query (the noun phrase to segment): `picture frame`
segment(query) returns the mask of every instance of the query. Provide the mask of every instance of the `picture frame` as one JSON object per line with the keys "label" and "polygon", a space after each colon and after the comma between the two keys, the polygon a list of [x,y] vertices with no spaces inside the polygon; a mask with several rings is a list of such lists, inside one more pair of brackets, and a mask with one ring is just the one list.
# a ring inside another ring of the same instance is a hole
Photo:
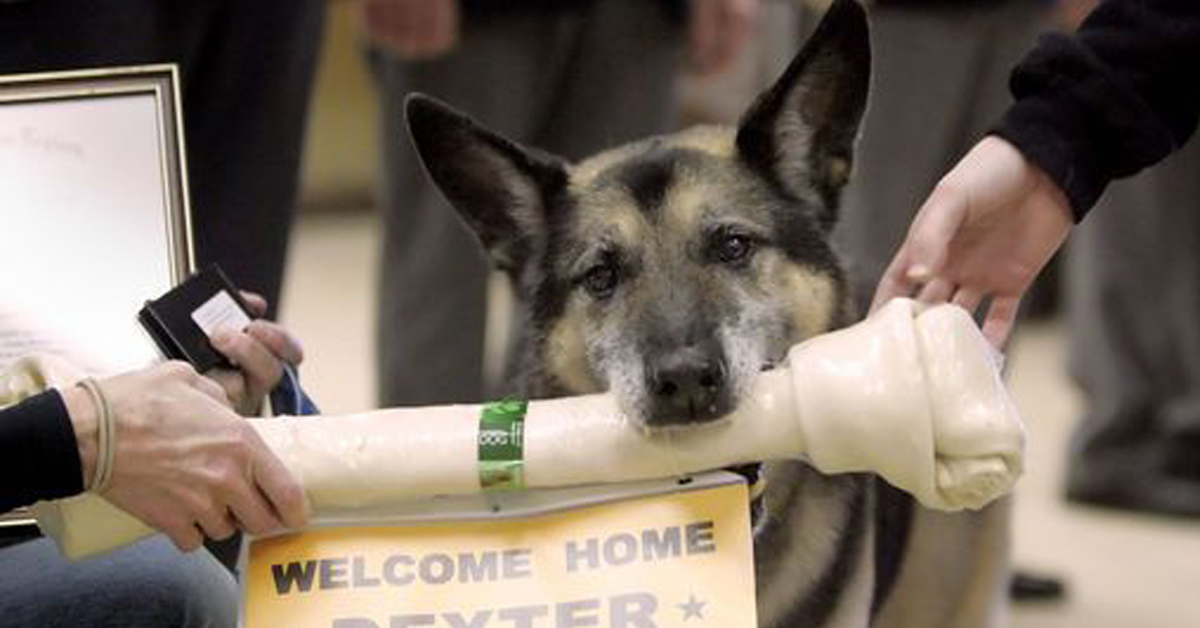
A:
{"label": "picture frame", "polygon": [[[159,359],[153,344],[135,318],[144,302],[167,291],[191,274],[195,268],[188,189],[179,74],[175,65],[163,64],[0,76],[0,261],[0,372],[21,356],[38,351],[59,354],[90,375],[108,375],[141,367]],[[29,532],[32,519],[24,508],[0,514],[0,537]]]}

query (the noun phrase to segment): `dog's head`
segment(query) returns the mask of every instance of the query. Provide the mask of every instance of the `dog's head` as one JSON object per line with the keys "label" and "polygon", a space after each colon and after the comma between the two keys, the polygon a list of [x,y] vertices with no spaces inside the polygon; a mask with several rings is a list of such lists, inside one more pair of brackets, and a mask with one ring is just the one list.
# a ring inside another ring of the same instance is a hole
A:
{"label": "dog's head", "polygon": [[501,137],[441,103],[424,96],[411,96],[406,106],[412,136],[428,172],[482,242],[493,263],[510,274],[529,310],[532,339],[527,367],[542,393],[581,393],[612,389],[628,412],[650,426],[679,425],[716,419],[734,407],[757,372],[779,360],[791,344],[839,324],[843,300],[842,277],[828,238],[836,217],[839,194],[849,174],[853,144],[867,95],[870,59],[866,17],[854,0],[838,0],[775,85],[759,97],[736,128],[699,127],[609,150],[575,165]]}

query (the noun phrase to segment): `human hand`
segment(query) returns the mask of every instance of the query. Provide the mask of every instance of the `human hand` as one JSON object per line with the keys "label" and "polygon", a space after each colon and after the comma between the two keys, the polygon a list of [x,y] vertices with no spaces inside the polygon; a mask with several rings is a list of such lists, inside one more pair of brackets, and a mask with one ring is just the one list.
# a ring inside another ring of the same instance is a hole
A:
{"label": "human hand", "polygon": [[364,0],[361,6],[361,19],[366,36],[370,42],[394,53],[404,60],[430,59],[445,54],[454,48],[458,41],[459,33],[459,8],[457,0]]}
{"label": "human hand", "polygon": [[1069,32],[1076,31],[1083,21],[1098,5],[1099,0],[1057,0],[1055,8],[1055,19],[1060,29]]}
{"label": "human hand", "polygon": [[[204,535],[217,540],[229,537],[238,527],[258,536],[283,527],[303,527],[307,518],[303,492],[289,471],[267,447],[249,423],[236,415],[225,405],[225,395],[219,385],[197,374],[191,366],[181,362],[171,362],[102,380],[98,384],[108,402],[114,420],[114,452],[111,482],[102,497],[167,535],[182,552],[200,547]],[[85,478],[93,477],[95,461],[95,408],[83,390],[73,386],[62,391],[80,446]]]}
{"label": "human hand", "polygon": [[689,47],[692,71],[701,75],[719,72],[729,66],[742,51],[756,28],[759,5],[757,0],[690,0]]}
{"label": "human hand", "polygon": [[[210,339],[211,343],[236,366],[237,370],[215,369],[205,374],[220,384],[235,410],[245,416],[257,415],[267,394],[278,384],[283,375],[284,364],[299,365],[303,360],[303,351],[299,341],[280,325],[269,321],[258,319],[251,322],[244,330],[224,329],[216,331]],[[260,295],[242,291],[242,296],[254,317],[264,316],[268,308],[266,302]]]}
{"label": "human hand", "polygon": [[881,279],[872,304],[872,311],[893,297],[910,296],[916,290],[918,300],[933,303],[951,301],[973,313],[987,296],[991,299],[983,321],[982,334],[999,349],[1009,337],[1022,295],[1064,240],[1073,224],[1073,215],[1066,196],[1046,174],[1026,159],[1013,144],[991,135],[978,143],[937,185],[916,215],[905,239]]}

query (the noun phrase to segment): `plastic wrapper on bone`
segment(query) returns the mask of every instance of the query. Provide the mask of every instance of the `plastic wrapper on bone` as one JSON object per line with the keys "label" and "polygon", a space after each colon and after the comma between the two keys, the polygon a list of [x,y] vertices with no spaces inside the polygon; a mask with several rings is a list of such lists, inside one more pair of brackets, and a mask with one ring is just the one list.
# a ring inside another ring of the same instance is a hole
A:
{"label": "plastic wrapper on bone", "polygon": [[[676,476],[753,461],[801,459],[824,473],[873,472],[931,508],[948,511],[981,507],[1009,491],[1022,470],[1024,431],[1019,415],[999,377],[993,352],[966,311],[947,305],[924,309],[910,300],[894,300],[863,323],[813,338],[790,349],[786,365],[760,375],[751,392],[733,413],[717,422],[690,428],[647,431],[626,416],[610,394],[530,402],[524,425],[524,480],[529,489],[607,483]],[[477,452],[480,406],[464,405],[395,409],[328,417],[280,417],[252,422],[265,441],[299,479],[315,517],[368,508],[377,511],[438,495],[480,492]],[[105,551],[150,533],[142,524],[92,495],[38,506],[37,519],[69,557]]]}

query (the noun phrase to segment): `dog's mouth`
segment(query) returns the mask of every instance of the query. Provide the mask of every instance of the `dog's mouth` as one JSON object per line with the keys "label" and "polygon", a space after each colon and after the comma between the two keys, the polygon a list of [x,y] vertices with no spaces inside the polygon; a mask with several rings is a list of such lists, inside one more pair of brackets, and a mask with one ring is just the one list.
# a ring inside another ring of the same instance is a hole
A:
{"label": "dog's mouth", "polygon": [[[765,520],[766,506],[764,497],[767,483],[762,462],[753,462],[726,468],[725,470],[741,475],[746,481],[748,489],[751,530],[757,532],[761,522]],[[769,371],[777,367],[778,361],[764,361],[760,366],[760,372]]]}
{"label": "dog's mouth", "polygon": [[[693,405],[686,406],[686,411],[664,417],[635,413],[634,416],[642,415],[634,422],[647,433],[669,433],[722,423],[732,419],[731,414],[743,399],[737,399],[738,395],[729,395],[720,408],[714,408],[706,414],[697,412]],[[750,516],[752,530],[757,531],[761,522],[765,520],[766,507],[764,498],[766,483],[762,462],[751,462],[727,467],[723,470],[739,474],[745,479],[748,487]],[[779,362],[773,360],[761,362],[759,372],[775,369]]]}

